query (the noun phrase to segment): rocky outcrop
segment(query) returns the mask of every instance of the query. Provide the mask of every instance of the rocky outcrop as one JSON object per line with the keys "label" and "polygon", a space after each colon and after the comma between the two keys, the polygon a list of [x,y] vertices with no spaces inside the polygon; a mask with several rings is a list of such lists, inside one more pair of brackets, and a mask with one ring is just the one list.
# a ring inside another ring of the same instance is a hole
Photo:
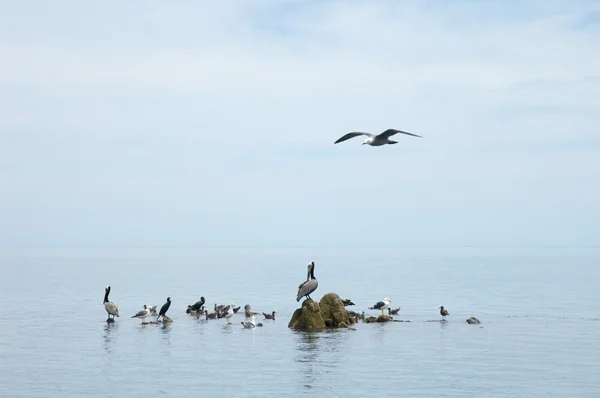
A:
{"label": "rocky outcrop", "polygon": [[319,303],[307,299],[302,303],[302,307],[295,311],[287,327],[297,330],[312,332],[313,331],[320,331],[324,330],[326,326],[321,314]]}
{"label": "rocky outcrop", "polygon": [[322,317],[328,327],[347,327],[350,323],[350,317],[348,312],[345,308],[342,300],[336,293],[329,293],[323,296],[319,304]]}
{"label": "rocky outcrop", "polygon": [[376,323],[374,322],[380,323],[389,322],[394,320],[393,317],[392,317],[388,315],[381,315],[377,317],[373,316],[372,316],[365,318],[363,322],[366,323]]}
{"label": "rocky outcrop", "polygon": [[297,330],[306,331],[321,331],[327,328],[346,328],[351,324],[355,323],[355,319],[351,318],[340,297],[334,293],[328,293],[322,297],[321,301],[318,303],[307,299],[302,303],[302,307],[295,311],[287,327]]}

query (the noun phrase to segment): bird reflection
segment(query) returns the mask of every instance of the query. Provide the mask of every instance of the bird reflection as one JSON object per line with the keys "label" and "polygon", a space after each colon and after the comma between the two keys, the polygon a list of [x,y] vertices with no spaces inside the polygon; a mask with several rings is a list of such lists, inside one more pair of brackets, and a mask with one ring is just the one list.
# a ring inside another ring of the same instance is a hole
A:
{"label": "bird reflection", "polygon": [[445,320],[441,320],[439,323],[440,325],[440,329],[443,330],[448,324],[449,323]]}
{"label": "bird reflection", "polygon": [[297,356],[295,360],[299,365],[300,369],[298,373],[302,375],[303,378],[302,383],[303,387],[309,389],[315,387],[314,383],[316,374],[315,365],[319,356],[320,351],[319,340],[322,337],[316,333],[307,333],[303,332],[297,334]]}
{"label": "bird reflection", "polygon": [[112,353],[111,346],[116,340],[118,327],[118,323],[106,323],[103,328],[104,330],[103,338],[104,340],[104,348],[107,352]]}

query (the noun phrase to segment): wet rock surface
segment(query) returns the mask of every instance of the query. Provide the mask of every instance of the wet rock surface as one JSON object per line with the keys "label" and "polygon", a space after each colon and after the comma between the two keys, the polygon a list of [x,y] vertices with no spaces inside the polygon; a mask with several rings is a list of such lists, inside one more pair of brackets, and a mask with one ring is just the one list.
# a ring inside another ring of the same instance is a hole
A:
{"label": "wet rock surface", "polygon": [[287,327],[297,330],[306,331],[321,331],[327,328],[346,328],[355,321],[349,314],[345,308],[342,299],[336,293],[328,293],[321,298],[320,302],[312,301],[308,299],[303,302],[301,307],[295,311]]}

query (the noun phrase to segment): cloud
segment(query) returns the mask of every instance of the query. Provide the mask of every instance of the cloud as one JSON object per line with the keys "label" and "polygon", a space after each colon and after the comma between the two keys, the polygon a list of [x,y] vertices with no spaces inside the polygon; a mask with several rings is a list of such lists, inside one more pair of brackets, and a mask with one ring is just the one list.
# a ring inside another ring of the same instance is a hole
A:
{"label": "cloud", "polygon": [[[176,2],[171,4],[62,2],[32,7],[26,2],[12,3],[0,19],[0,58],[10,61],[0,63],[0,176],[5,226],[0,245],[104,245],[301,244],[449,243],[468,244],[575,242],[597,243],[598,227],[589,221],[599,215],[593,203],[600,195],[591,182],[600,176],[598,122],[600,83],[596,17],[600,9],[594,2],[471,2],[230,1],[215,3]],[[357,140],[333,146],[333,141],[349,130],[380,132],[390,126],[416,132],[426,138],[401,137],[399,145],[387,148],[362,147]],[[561,210],[566,228],[541,228],[544,219],[555,219]],[[521,227],[522,235],[514,237],[514,225],[531,219]],[[354,231],[369,231],[370,238],[357,238]]]}

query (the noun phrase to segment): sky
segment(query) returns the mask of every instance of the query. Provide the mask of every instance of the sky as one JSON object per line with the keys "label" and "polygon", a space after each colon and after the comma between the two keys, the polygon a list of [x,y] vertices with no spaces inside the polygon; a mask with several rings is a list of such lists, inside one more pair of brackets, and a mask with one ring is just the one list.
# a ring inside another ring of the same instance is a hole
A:
{"label": "sky", "polygon": [[[185,1],[1,1],[0,40],[0,248],[272,246],[600,245],[600,3],[592,1],[364,1],[236,0],[213,2]],[[334,141],[349,131],[381,132],[389,128],[405,130],[424,137],[396,136],[397,145],[369,147],[358,138],[334,145]]]}

